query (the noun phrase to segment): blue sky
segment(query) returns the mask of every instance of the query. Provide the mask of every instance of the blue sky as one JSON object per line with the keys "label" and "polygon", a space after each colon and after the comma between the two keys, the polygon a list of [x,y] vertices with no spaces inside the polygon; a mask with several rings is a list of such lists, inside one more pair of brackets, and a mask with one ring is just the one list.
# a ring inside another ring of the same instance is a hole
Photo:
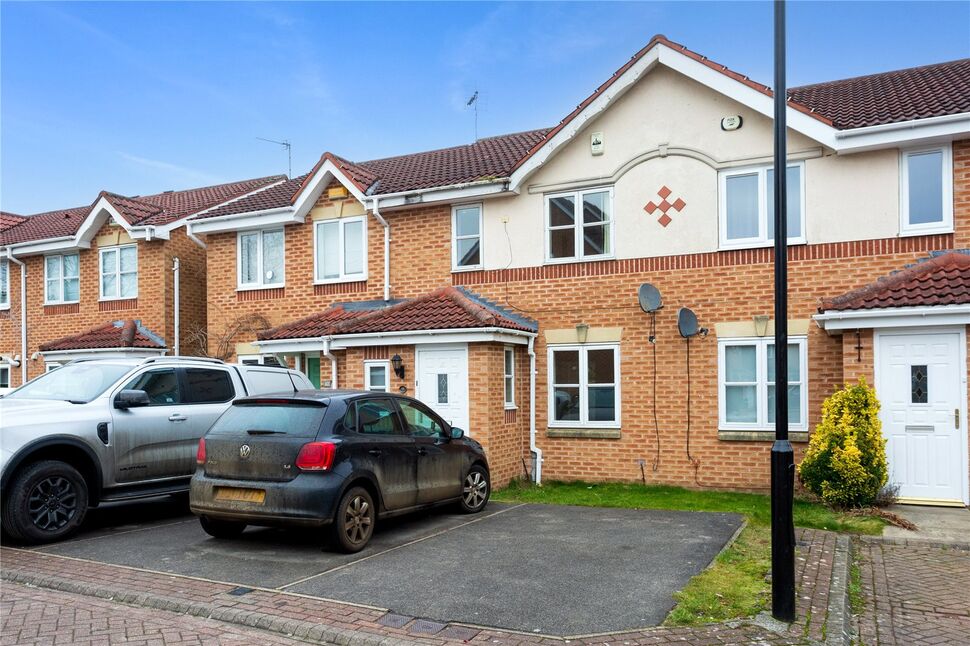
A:
{"label": "blue sky", "polygon": [[[771,84],[771,3],[404,3],[1,3],[0,12],[0,208],[23,214],[90,203],[101,189],[134,195],[286,172],[286,153],[256,137],[292,140],[294,174],[305,173],[325,149],[359,160],[471,142],[474,138],[474,116],[463,104],[476,88],[482,95],[478,132],[483,136],[553,125],[658,32],[757,80]],[[789,7],[789,85],[804,84],[970,56],[970,1],[935,3],[792,3]]]}

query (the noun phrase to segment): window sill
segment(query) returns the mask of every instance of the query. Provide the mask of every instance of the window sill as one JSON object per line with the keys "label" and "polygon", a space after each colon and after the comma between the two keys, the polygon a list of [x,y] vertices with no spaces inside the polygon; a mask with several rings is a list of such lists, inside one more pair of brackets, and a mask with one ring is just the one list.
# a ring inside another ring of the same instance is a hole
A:
{"label": "window sill", "polygon": [[574,257],[558,259],[556,258],[546,258],[544,261],[544,265],[557,265],[583,263],[602,261],[616,260],[616,256],[612,254],[608,255],[604,255],[588,257]]}
{"label": "window sill", "polygon": [[[718,251],[726,251],[745,250],[767,248],[774,248],[774,242],[770,240],[768,241],[760,241],[754,242],[733,244],[721,242],[718,247]],[[798,246],[803,246],[808,244],[806,238],[799,238],[795,239],[789,239],[787,246],[791,247]]]}
{"label": "window sill", "polygon": [[901,230],[899,234],[900,238],[925,236],[930,235],[942,235],[954,233],[954,226],[942,226],[940,227],[920,229]]}
{"label": "window sill", "polygon": [[99,298],[99,302],[110,302],[137,300],[138,296],[137,294],[133,296],[122,297],[118,297],[104,298],[106,297]]}
{"label": "window sill", "polygon": [[239,292],[256,291],[263,290],[280,289],[285,287],[285,283],[278,284],[251,286],[241,286],[237,287],[236,291]]}
{"label": "window sill", "polygon": [[452,267],[452,273],[460,273],[485,270],[483,265],[475,265],[473,266]]}
{"label": "window sill", "polygon": [[81,302],[78,300],[73,301],[68,301],[48,302],[44,302],[43,305],[45,307],[57,306],[72,305],[77,305]]}
{"label": "window sill", "polygon": [[[722,441],[755,441],[774,442],[774,430],[722,430],[718,430],[718,439]],[[789,440],[793,442],[806,442],[810,439],[808,431],[789,431]]]}
{"label": "window sill", "polygon": [[504,406],[504,410],[517,410],[518,408],[515,404],[511,404],[507,403]]}
{"label": "window sill", "polygon": [[324,285],[345,284],[350,283],[363,282],[367,280],[366,274],[361,276],[345,277],[333,279],[314,280],[313,285]]}
{"label": "window sill", "polygon": [[2,304],[4,305],[0,305],[0,311],[7,311],[11,309],[11,306],[8,304]]}
{"label": "window sill", "polygon": [[621,429],[617,428],[547,428],[547,437],[556,438],[574,438],[597,439],[621,439]]}

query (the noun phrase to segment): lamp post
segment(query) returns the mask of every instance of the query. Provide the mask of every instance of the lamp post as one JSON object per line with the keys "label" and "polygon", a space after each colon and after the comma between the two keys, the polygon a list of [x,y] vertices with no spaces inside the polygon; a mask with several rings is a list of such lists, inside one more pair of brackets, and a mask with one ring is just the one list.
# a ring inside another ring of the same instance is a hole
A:
{"label": "lamp post", "polygon": [[791,623],[795,618],[794,552],[795,543],[792,511],[794,482],[794,461],[792,447],[788,437],[788,380],[787,323],[788,319],[787,286],[787,181],[786,113],[787,95],[785,65],[785,0],[774,0],[774,216],[774,306],[775,428],[775,439],[771,452],[771,548],[772,570],[772,615],[777,619]]}

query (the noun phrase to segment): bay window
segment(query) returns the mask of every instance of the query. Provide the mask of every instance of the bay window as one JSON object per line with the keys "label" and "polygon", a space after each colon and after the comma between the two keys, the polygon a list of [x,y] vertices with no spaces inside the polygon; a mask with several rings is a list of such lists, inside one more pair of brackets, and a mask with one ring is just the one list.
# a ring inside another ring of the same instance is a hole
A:
{"label": "bay window", "polygon": [[555,345],[549,347],[550,384],[549,391],[549,427],[561,427],[618,428],[620,423],[619,407],[619,347],[614,344]]}
{"label": "bay window", "polygon": [[322,283],[356,281],[366,279],[366,223],[362,217],[316,221],[314,225],[314,272],[315,282]]}
{"label": "bay window", "polygon": [[237,238],[237,262],[238,288],[243,289],[253,289],[273,287],[282,287],[284,283],[284,229],[240,232]]}
{"label": "bay window", "polygon": [[[765,246],[774,241],[774,169],[769,166],[723,170],[719,174],[719,216],[720,244],[721,248]],[[788,244],[805,243],[805,210],[804,167],[801,162],[789,164],[787,168],[787,188],[788,192],[787,213]]]}
{"label": "bay window", "polygon": [[546,229],[547,261],[554,262],[588,260],[611,257],[613,245],[612,211],[613,189],[607,187],[550,195],[546,196]]}
{"label": "bay window", "polygon": [[67,254],[49,255],[45,257],[45,304],[59,304],[79,302],[79,257],[77,253]]}
{"label": "bay window", "polygon": [[100,250],[99,254],[100,276],[100,300],[109,300],[134,298],[138,296],[138,282],[137,245],[125,245],[127,246],[105,248]]}
{"label": "bay window", "polygon": [[[718,343],[719,367],[719,427],[724,430],[773,430],[775,419],[775,349],[773,340],[766,338],[740,338],[736,339],[720,339]],[[799,431],[807,430],[807,346],[805,337],[790,337],[788,347],[788,407],[789,429]]]}
{"label": "bay window", "polygon": [[952,231],[952,175],[950,151],[949,146],[944,146],[917,150],[903,151],[901,159],[901,230],[904,233],[920,234]]}

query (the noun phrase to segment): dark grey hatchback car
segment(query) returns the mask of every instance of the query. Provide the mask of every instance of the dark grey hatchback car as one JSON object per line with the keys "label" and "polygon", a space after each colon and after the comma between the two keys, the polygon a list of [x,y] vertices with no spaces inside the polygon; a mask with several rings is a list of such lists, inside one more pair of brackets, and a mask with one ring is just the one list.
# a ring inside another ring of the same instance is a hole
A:
{"label": "dark grey hatchback car", "polygon": [[335,546],[350,553],[363,549],[372,536],[376,520],[450,502],[466,513],[476,513],[485,508],[491,491],[487,459],[480,444],[449,425],[423,403],[399,395],[361,391],[303,391],[298,393],[237,399],[198,444],[198,468],[191,482],[190,505],[206,532],[217,538],[237,537],[247,525],[328,527]]}

